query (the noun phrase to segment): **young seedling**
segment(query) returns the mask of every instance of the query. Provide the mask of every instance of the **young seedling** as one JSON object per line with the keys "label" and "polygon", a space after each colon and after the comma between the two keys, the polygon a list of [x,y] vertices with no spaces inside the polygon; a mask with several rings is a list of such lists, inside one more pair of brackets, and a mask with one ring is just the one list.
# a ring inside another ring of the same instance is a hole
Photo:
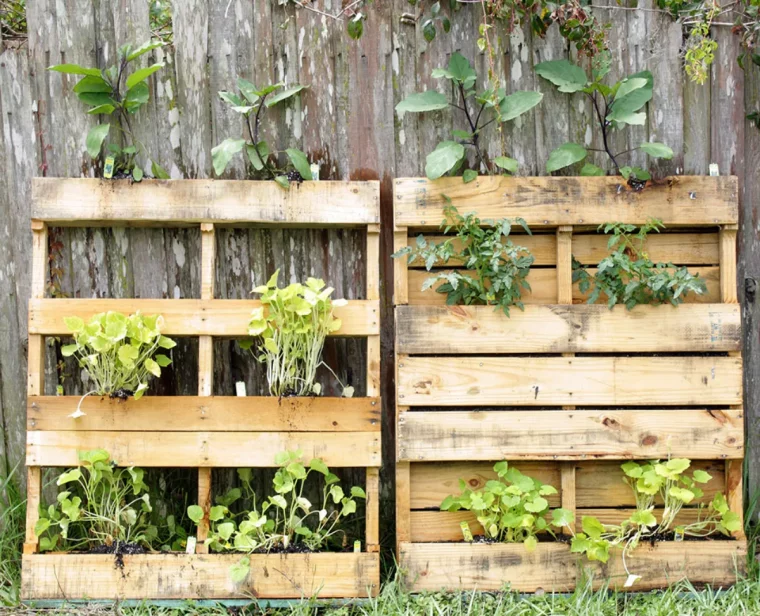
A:
{"label": "young seedling", "polygon": [[[116,142],[109,142],[107,148],[111,155],[104,162],[108,177],[131,176],[137,183],[144,178],[144,170],[136,162],[136,156],[145,154],[144,145],[136,139],[129,119],[149,101],[149,88],[145,80],[164,66],[163,61],[129,73],[130,64],[143,55],[164,45],[159,41],[149,41],[137,47],[127,43],[117,50],[117,63],[106,69],[89,68],[74,64],[62,64],[48,67],[52,71],[83,76],[73,88],[78,98],[89,107],[88,114],[111,117],[111,122],[99,124],[92,128],[86,136],[86,150],[94,160],[100,156],[104,140],[116,130],[123,137],[125,145],[121,147]],[[169,174],[153,160],[151,170],[154,177],[168,180]]]}

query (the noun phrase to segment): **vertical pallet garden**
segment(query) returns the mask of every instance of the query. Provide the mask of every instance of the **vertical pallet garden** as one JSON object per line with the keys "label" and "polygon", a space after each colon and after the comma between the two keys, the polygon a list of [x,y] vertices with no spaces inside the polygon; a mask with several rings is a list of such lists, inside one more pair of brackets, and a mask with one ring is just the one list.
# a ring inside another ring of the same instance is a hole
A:
{"label": "vertical pallet garden", "polygon": [[[29,307],[28,427],[27,445],[28,503],[22,574],[22,596],[25,600],[130,599],[348,598],[375,595],[379,589],[378,473],[381,462],[379,299],[379,187],[377,182],[306,182],[285,191],[272,182],[192,180],[128,182],[79,179],[34,179],[33,184],[33,295]],[[366,296],[334,309],[343,324],[333,335],[366,339],[366,397],[346,398],[312,397],[296,398],[214,396],[213,391],[213,338],[246,336],[251,310],[261,304],[255,300],[214,299],[216,227],[350,227],[366,229]],[[198,528],[195,554],[163,553],[123,556],[124,570],[115,569],[113,555],[40,553],[34,530],[41,496],[41,468],[77,466],[78,451],[105,448],[121,466],[198,468],[198,501],[207,514]],[[241,584],[232,583],[228,570],[240,554],[207,554],[208,512],[212,498],[211,469],[235,467],[273,467],[276,453],[300,448],[306,458],[318,457],[331,467],[366,467],[366,533],[362,552],[251,554],[250,573]],[[69,419],[80,398],[44,396],[44,337],[68,334],[63,318],[74,315],[85,319],[108,310],[164,315],[164,335],[199,337],[199,389],[197,397],[150,396],[122,401],[89,397],[83,402],[84,417]],[[47,226],[199,226],[201,230],[201,298],[195,299],[53,299],[44,297],[48,266]]]}
{"label": "vertical pallet garden", "polygon": [[[714,476],[705,489],[705,502],[718,491],[724,492],[732,511],[742,513],[742,462],[744,454],[740,312],[736,292],[737,179],[733,177],[675,177],[635,192],[619,178],[527,178],[481,177],[466,185],[459,177],[432,181],[422,178],[397,179],[394,186],[395,250],[411,245],[419,233],[439,237],[444,205],[450,201],[462,215],[474,211],[482,220],[524,217],[534,235],[519,235],[514,242],[528,248],[536,258],[527,279],[533,291],[523,295],[525,310],[512,307],[509,318],[491,306],[447,306],[445,294],[420,290],[429,274],[420,263],[396,258],[394,295],[396,327],[397,415],[397,552],[412,590],[465,589],[498,590],[507,585],[517,591],[570,591],[586,568],[597,583],[623,587],[628,578],[618,549],[604,566],[577,556],[566,543],[541,541],[531,553],[521,544],[464,542],[460,522],[467,521],[474,535],[483,532],[472,513],[439,510],[445,496],[459,492],[459,480],[476,490],[494,477],[493,463],[506,459],[526,474],[558,488],[549,505],[571,510],[579,527],[582,515],[593,515],[604,523],[620,523],[635,506],[632,491],[622,480],[621,461],[685,457]],[[572,278],[572,258],[592,267],[607,255],[607,236],[597,232],[598,224],[617,222],[641,225],[656,217],[667,226],[663,233],[648,236],[646,248],[652,260],[684,265],[706,279],[707,294],[690,296],[680,307],[640,305],[629,311],[623,306],[589,305]],[[732,583],[745,568],[746,540],[739,531],[730,540],[644,542],[627,557],[628,568],[642,576],[630,589],[641,590],[665,586],[681,579],[717,586]],[[683,508],[680,520],[694,520],[697,509]]]}

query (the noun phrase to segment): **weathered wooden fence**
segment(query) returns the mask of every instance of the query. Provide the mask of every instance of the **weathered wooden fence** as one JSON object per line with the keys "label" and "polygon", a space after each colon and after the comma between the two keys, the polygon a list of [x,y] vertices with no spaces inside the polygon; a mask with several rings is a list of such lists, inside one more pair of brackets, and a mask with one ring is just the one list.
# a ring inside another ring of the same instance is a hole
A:
{"label": "weathered wooden fence", "polygon": [[[482,80],[488,63],[476,46],[479,7],[465,7],[452,17],[452,31],[427,44],[417,28],[399,19],[413,9],[406,0],[379,0],[370,6],[364,36],[358,43],[346,37],[341,23],[273,0],[185,0],[174,2],[174,45],[156,53],[167,65],[152,82],[151,104],[136,117],[136,134],[173,177],[212,177],[211,148],[226,137],[241,135],[242,123],[217,99],[217,90],[232,89],[238,74],[258,84],[283,80],[310,85],[293,107],[268,113],[262,128],[280,148],[298,144],[320,166],[322,179],[381,179],[383,227],[383,398],[393,400],[393,337],[391,311],[392,177],[423,175],[425,157],[452,126],[452,115],[444,111],[398,120],[393,106],[414,90],[444,87],[429,75],[457,49],[474,61]],[[28,3],[29,39],[23,44],[9,43],[0,54],[0,112],[3,120],[0,147],[0,392],[0,455],[10,468],[24,458],[27,308],[30,286],[30,177],[91,177],[94,169],[84,147],[84,136],[94,121],[71,91],[75,78],[44,70],[63,61],[102,66],[113,61],[117,47],[127,41],[141,42],[151,37],[147,1],[37,0]],[[618,136],[620,146],[648,139],[666,142],[678,155],[657,165],[657,173],[707,174],[709,163],[718,163],[721,172],[741,177],[738,286],[744,321],[746,406],[753,488],[760,484],[757,421],[760,398],[760,300],[755,299],[760,267],[760,132],[744,119],[746,110],[760,108],[760,71],[756,66],[743,73],[735,61],[739,45],[727,27],[715,29],[719,46],[710,81],[701,87],[685,80],[680,64],[681,28],[664,15],[648,11],[626,11],[600,6],[597,13],[611,24],[614,78],[649,67],[656,79],[647,125]],[[51,294],[78,297],[199,297],[200,236],[191,230],[150,230],[51,229]],[[502,138],[509,154],[520,161],[520,175],[543,175],[549,151],[569,140],[593,143],[601,138],[589,125],[592,110],[583,100],[560,94],[536,76],[531,67],[539,61],[575,56],[556,32],[536,41],[530,34],[499,34],[496,64],[507,90],[539,89],[545,93],[544,103],[500,134],[491,128],[483,137],[492,156],[501,153]],[[333,257],[358,250],[361,240],[357,233],[333,231],[225,231],[219,235],[218,297],[242,298],[277,265],[290,280],[317,272],[349,299],[363,288],[362,267]],[[231,343],[216,352],[217,393],[233,394],[234,380],[247,380],[250,394],[262,388]],[[193,348],[179,347],[171,376],[158,391],[191,394],[198,390]],[[392,497],[393,408],[384,408],[384,495]],[[364,361],[361,347],[342,349],[344,373]],[[64,364],[66,393],[77,391],[77,369]],[[55,385],[57,357],[50,351],[47,361],[48,387]],[[242,158],[230,167],[226,177],[243,178]],[[340,0],[323,0],[316,4],[334,10]],[[323,247],[311,234],[325,234],[330,250]]]}

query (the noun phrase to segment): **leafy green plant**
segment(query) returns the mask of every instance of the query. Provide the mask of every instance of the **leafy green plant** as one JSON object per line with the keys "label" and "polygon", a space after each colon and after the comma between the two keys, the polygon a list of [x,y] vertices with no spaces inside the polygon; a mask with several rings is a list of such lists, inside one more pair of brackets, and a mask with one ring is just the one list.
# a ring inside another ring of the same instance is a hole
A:
{"label": "leafy green plant", "polygon": [[[423,283],[422,291],[432,288],[439,282],[444,281],[435,291],[447,294],[447,305],[494,305],[508,316],[510,307],[515,305],[523,310],[522,289],[531,290],[527,277],[534,258],[526,248],[514,244],[510,237],[512,223],[509,219],[481,221],[473,212],[463,216],[450,204],[444,208],[445,218],[441,224],[445,235],[455,230],[456,236],[437,244],[426,239],[424,235],[418,235],[415,247],[404,247],[392,255],[396,259],[407,255],[410,265],[420,258],[429,272],[437,263],[446,264],[454,258],[468,269],[437,272]],[[530,235],[530,230],[523,219],[517,218],[516,222]]]}
{"label": "leafy green plant", "polygon": [[461,495],[447,497],[440,506],[441,510],[454,512],[461,510],[472,511],[476,515],[478,522],[484,529],[488,538],[507,543],[523,543],[529,551],[534,550],[538,542],[537,533],[546,532],[554,536],[552,527],[561,528],[569,525],[573,519],[572,513],[566,509],[556,508],[551,513],[551,520],[547,519],[549,512],[549,503],[546,497],[558,493],[552,485],[542,483],[522,473],[516,468],[505,461],[496,464],[493,468],[499,479],[487,481],[483,488],[475,491],[468,489],[464,481],[460,480]]}
{"label": "leafy green plant", "polygon": [[[636,504],[635,513],[618,525],[603,524],[594,516],[584,516],[582,520],[583,531],[572,537],[571,552],[586,554],[588,559],[606,562],[609,558],[611,549],[618,547],[623,550],[622,555],[626,572],[630,575],[625,558],[644,540],[662,538],[666,533],[674,531],[676,536],[706,537],[718,533],[728,535],[741,529],[741,522],[737,513],[730,511],[723,494],[717,493],[708,506],[700,505],[698,520],[688,524],[675,525],[675,520],[683,506],[703,497],[705,492],[698,486],[708,483],[712,477],[704,470],[695,470],[690,476],[686,473],[692,462],[684,458],[675,458],[664,461],[657,460],[642,464],[632,461],[623,464],[624,480],[634,492]],[[655,501],[658,496],[664,505],[659,522],[655,514]]]}
{"label": "leafy green plant", "polygon": [[[145,80],[164,66],[163,62],[155,63],[149,67],[139,68],[127,75],[131,63],[143,55],[162,46],[163,42],[152,40],[135,47],[131,44],[125,44],[117,50],[117,63],[106,69],[89,68],[74,64],[62,64],[49,67],[50,71],[83,76],[73,88],[78,98],[89,107],[88,114],[110,116],[112,122],[95,125],[86,136],[86,148],[93,160],[99,157],[104,142],[114,128],[124,138],[126,145],[122,148],[116,143],[109,143],[107,149],[114,156],[113,175],[131,175],[132,179],[139,182],[144,176],[144,170],[134,161],[138,151],[143,155],[145,147],[135,138],[129,118],[149,101],[149,88]],[[170,176],[153,160],[152,172],[155,177],[166,179]]]}
{"label": "leafy green plant", "polygon": [[[651,175],[648,171],[637,167],[620,166],[619,159],[632,151],[641,150],[651,157],[669,159],[673,157],[673,150],[662,143],[646,142],[632,149],[615,153],[611,150],[610,137],[612,131],[635,125],[644,125],[646,120],[645,106],[652,97],[653,89],[653,77],[650,71],[641,71],[619,81],[613,85],[606,85],[603,81],[610,69],[610,54],[603,54],[595,59],[591,80],[584,69],[566,60],[556,60],[539,63],[534,67],[536,73],[556,86],[561,93],[584,93],[593,105],[593,113],[601,132],[603,143],[603,150],[590,148],[574,143],[566,143],[551,152],[546,165],[547,172],[551,173],[586,160],[589,152],[600,152],[606,154],[613,166],[614,173],[619,173],[636,189],[642,188]],[[580,172],[581,176],[598,176],[607,174],[605,170],[586,161]]]}
{"label": "leafy green plant", "polygon": [[[249,325],[249,336],[261,338],[256,359],[267,366],[267,378],[271,396],[287,396],[320,395],[322,388],[316,381],[316,371],[321,366],[327,368],[340,383],[340,380],[331,368],[321,360],[326,335],[341,329],[341,321],[333,316],[334,307],[346,305],[346,299],[330,299],[334,288],[325,286],[324,280],[308,278],[306,284],[294,283],[284,288],[277,288],[279,271],[277,269],[266,284],[255,288],[254,293],[260,294],[261,307],[254,309]],[[341,384],[345,398],[353,395],[354,388]],[[252,349],[254,341],[246,340],[239,343],[242,349]]]}
{"label": "leafy green plant", "polygon": [[481,132],[494,121],[503,124],[522,115],[537,105],[543,96],[540,92],[518,91],[507,96],[503,88],[476,91],[477,74],[467,59],[457,52],[450,57],[448,68],[436,68],[432,73],[433,78],[448,80],[453,94],[451,101],[443,93],[433,90],[412,94],[396,105],[396,110],[401,120],[405,113],[418,113],[441,110],[451,107],[461,110],[467,121],[467,130],[456,130],[452,132],[452,140],[443,141],[426,157],[426,174],[429,179],[436,179],[448,174],[455,174],[465,165],[467,158],[466,147],[473,149],[477,160],[477,169],[466,169],[463,173],[463,181],[470,182],[477,178],[479,171],[488,173],[517,172],[517,160],[503,156],[499,156],[488,162],[480,141]]}
{"label": "leafy green plant", "polygon": [[176,342],[161,334],[164,318],[159,315],[146,316],[138,312],[128,316],[115,312],[95,314],[87,324],[77,316],[63,318],[74,337],[74,343],[61,347],[63,357],[76,357],[81,367],[85,369],[92,383],[92,389],[83,396],[76,411],[71,416],[75,418],[84,415],[81,409],[82,400],[89,395],[96,395],[126,398],[131,394],[138,400],[147,390],[150,376],[160,377],[161,369],[171,364],[171,358],[156,351],[160,349],[169,350],[176,346]]}
{"label": "leafy green plant", "polygon": [[269,109],[282,102],[290,99],[307,87],[299,84],[288,87],[281,83],[266,86],[260,89],[242,78],[238,78],[237,83],[240,94],[226,91],[219,92],[220,98],[244,118],[248,139],[228,138],[211,150],[214,168],[217,175],[222,175],[234,155],[245,149],[245,154],[255,172],[275,181],[284,188],[288,188],[291,181],[313,180],[310,165],[306,156],[301,150],[294,148],[285,149],[285,153],[289,159],[291,166],[283,169],[277,167],[270,157],[279,153],[270,149],[268,143],[260,138],[261,113],[265,109]]}
{"label": "leafy green plant", "polygon": [[0,39],[23,38],[27,36],[26,0],[0,0]]}
{"label": "leafy green plant", "polygon": [[573,259],[573,282],[578,282],[580,291],[585,293],[592,289],[587,303],[596,303],[603,294],[607,297],[608,306],[612,308],[617,304],[624,304],[629,310],[640,304],[682,303],[690,292],[701,294],[706,293],[706,285],[703,279],[690,273],[686,267],[677,267],[670,263],[653,263],[644,250],[644,245],[647,235],[653,231],[658,232],[664,226],[660,220],[652,219],[638,228],[634,225],[619,223],[608,223],[599,227],[606,234],[611,234],[607,246],[612,252],[598,264],[596,272],[592,277],[581,263]]}
{"label": "leafy green plant", "polygon": [[[366,499],[365,490],[355,485],[347,496],[339,484],[339,480],[321,459],[315,457],[306,466],[302,461],[303,451],[287,451],[277,455],[275,462],[279,467],[273,479],[274,495],[269,496],[257,507],[250,469],[237,469],[243,488],[234,488],[218,500],[209,512],[210,530],[206,544],[216,552],[236,551],[249,554],[255,552],[288,551],[301,544],[312,552],[326,549],[337,535],[345,534],[339,524],[357,511],[357,499]],[[317,508],[304,495],[307,482],[311,476],[321,476],[323,484],[321,507]],[[236,583],[248,576],[250,560],[245,558],[231,568],[231,576]],[[230,510],[231,505],[242,498],[251,502],[251,508],[236,515]],[[203,519],[203,510],[198,504],[188,507],[188,515],[197,525]]]}
{"label": "leafy green plant", "polygon": [[67,470],[57,477],[56,484],[67,488],[58,494],[56,504],[40,508],[40,516],[35,526],[35,533],[40,539],[40,551],[85,549],[100,546],[114,546],[118,552],[118,544],[136,543],[148,547],[157,534],[156,528],[149,523],[148,515],[151,511],[151,504],[144,478],[144,470],[134,467],[118,468],[105,450],[99,449],[79,453],[80,466]]}

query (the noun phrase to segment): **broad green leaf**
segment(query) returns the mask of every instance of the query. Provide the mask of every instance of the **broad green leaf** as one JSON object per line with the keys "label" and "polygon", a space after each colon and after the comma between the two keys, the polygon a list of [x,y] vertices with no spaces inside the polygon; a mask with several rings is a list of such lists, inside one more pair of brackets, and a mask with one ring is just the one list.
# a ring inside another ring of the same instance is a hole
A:
{"label": "broad green leaf", "polygon": [[107,104],[114,104],[114,101],[111,97],[110,93],[96,92],[81,92],[77,94],[77,98],[87,105],[95,107]]}
{"label": "broad green leaf", "polygon": [[464,85],[465,89],[468,89],[474,85],[477,75],[476,71],[472,67],[468,59],[456,51],[451,57],[449,61],[448,70],[449,77]]}
{"label": "broad green leaf", "polygon": [[84,77],[72,88],[75,93],[111,93],[112,88],[100,75],[96,76],[89,75]]}
{"label": "broad green leaf", "polygon": [[290,183],[286,175],[279,175],[274,178],[276,183],[285,189],[289,189],[290,185]]}
{"label": "broad green leaf", "polygon": [[329,473],[329,468],[324,462],[324,461],[318,458],[313,458],[309,464],[309,468],[314,470],[325,476]]}
{"label": "broad green leaf", "polygon": [[630,77],[621,81],[616,93],[616,98],[621,98],[633,91],[647,86],[648,80],[642,77],[634,78],[635,77]]}
{"label": "broad green leaf", "polygon": [[451,141],[443,141],[438,145],[434,151],[427,156],[425,169],[427,177],[432,180],[439,178],[456,167],[461,162],[465,155],[464,145]]}
{"label": "broad green leaf", "polygon": [[159,179],[170,179],[169,173],[162,167],[157,163],[155,161],[151,161],[151,172],[154,178]]}
{"label": "broad green leaf", "polygon": [[552,524],[557,527],[562,527],[569,526],[573,521],[574,517],[571,511],[561,508],[557,508],[552,511]]}
{"label": "broad green leaf", "polygon": [[286,153],[293,165],[305,181],[306,180],[312,180],[312,176],[309,162],[305,155],[300,149],[291,148],[286,149]]}
{"label": "broad green leaf", "polygon": [[439,110],[447,108],[449,104],[448,101],[444,95],[434,90],[429,90],[419,93],[413,93],[396,105],[396,111],[401,119],[406,112],[417,113]]}
{"label": "broad green leaf", "polygon": [[221,99],[226,102],[235,107],[242,107],[246,106],[245,101],[236,94],[232,92],[223,91],[219,91],[218,94]]}
{"label": "broad green leaf", "polygon": [[236,153],[240,152],[246,143],[244,139],[237,139],[227,138],[220,144],[212,149],[212,159],[215,173],[220,176],[225,170],[230,160]]}
{"label": "broad green leaf", "polygon": [[264,164],[269,156],[269,148],[267,143],[261,140],[255,148],[251,143],[246,143],[246,152],[249,160],[256,171],[260,171],[264,168]]}
{"label": "broad green leaf", "polygon": [[103,142],[108,134],[110,129],[110,124],[101,124],[92,128],[88,133],[86,139],[86,149],[91,158],[97,158],[100,152]]}
{"label": "broad green leaf", "polygon": [[81,477],[81,471],[77,468],[65,472],[58,476],[57,482],[56,482],[58,486],[64,485],[73,481],[78,481]]}
{"label": "broad green leaf", "polygon": [[169,338],[164,336],[160,336],[158,343],[159,347],[167,350],[176,347],[176,342]]}
{"label": "broad green leaf", "polygon": [[36,523],[34,529],[34,533],[38,537],[47,531],[51,524],[51,520],[47,518],[40,518]]}
{"label": "broad green leaf", "polygon": [[478,176],[478,172],[472,169],[468,169],[464,171],[463,175],[463,179],[464,183],[468,183],[474,181]]}
{"label": "broad green leaf", "polygon": [[350,38],[354,40],[360,39],[363,33],[363,15],[360,11],[352,18],[348,20],[347,25],[347,32]]}
{"label": "broad green leaf", "polygon": [[302,85],[296,85],[289,88],[282,90],[270,98],[266,99],[266,107],[271,107],[281,102],[290,98],[296,94],[300,92],[308,86]]}
{"label": "broad green leaf", "polygon": [[[255,104],[259,99],[260,95],[255,85],[248,81],[242,78],[238,78],[237,85],[243,95],[251,104]],[[279,86],[280,84],[276,84]]]}
{"label": "broad green leaf", "polygon": [[209,513],[209,521],[215,522],[223,519],[227,511],[226,507],[221,505],[211,506]]}
{"label": "broad green leaf", "polygon": [[161,371],[159,366],[157,362],[152,359],[147,358],[144,363],[146,369],[152,374],[157,377],[160,377]]}
{"label": "broad green leaf", "polygon": [[669,160],[673,157],[674,153],[672,149],[665,144],[654,142],[648,142],[641,145],[640,149],[650,156],[656,158],[661,158]]}
{"label": "broad green leaf", "polygon": [[232,535],[235,530],[235,524],[231,522],[227,522],[220,524],[216,527],[216,531],[219,535],[224,541],[228,541]]}
{"label": "broad green leaf", "polygon": [[741,521],[737,512],[729,511],[723,515],[721,522],[728,532],[736,532],[742,529]]}
{"label": "broad green leaf", "polygon": [[543,62],[536,65],[534,68],[537,74],[546,79],[558,87],[559,91],[568,93],[577,92],[583,89],[588,84],[588,78],[584,70],[580,67],[564,59]]}
{"label": "broad green leaf", "polygon": [[129,53],[126,58],[127,62],[132,61],[137,58],[152,50],[163,46],[162,42],[158,40],[149,40],[136,48]]}
{"label": "broad green leaf", "polygon": [[629,82],[634,81],[634,79],[636,84],[641,77],[647,80],[646,85],[633,90],[629,91],[623,95],[619,94],[616,95],[611,105],[611,111],[607,116],[606,120],[634,125],[642,125],[646,117],[646,113],[637,113],[652,97],[653,90],[651,73],[645,72],[627,78]]}
{"label": "broad green leaf", "polygon": [[49,71],[71,74],[73,74],[100,77],[101,73],[99,69],[83,67],[75,64],[62,64],[48,67]]}
{"label": "broad green leaf", "polygon": [[493,163],[497,166],[513,174],[517,173],[518,165],[518,161],[512,158],[503,156],[500,156],[493,159]]}
{"label": "broad green leaf", "polygon": [[501,120],[505,122],[516,118],[528,111],[540,103],[543,97],[542,92],[528,91],[518,91],[503,98],[500,104]]}
{"label": "broad green leaf", "polygon": [[236,563],[229,568],[231,582],[237,584],[242,583],[248,576],[250,569],[250,557],[243,557]]}
{"label": "broad green leaf", "polygon": [[567,143],[552,151],[546,164],[546,170],[550,173],[569,166],[582,160],[586,157],[587,153],[586,148],[574,143]]}
{"label": "broad green leaf", "polygon": [[693,476],[694,481],[700,483],[705,483],[709,482],[712,478],[712,476],[704,470],[699,469],[694,471]]}
{"label": "broad green leaf", "polygon": [[106,105],[99,105],[86,111],[91,115],[110,115],[114,112],[115,107],[109,103],[104,104]]}
{"label": "broad green leaf", "polygon": [[149,98],[149,89],[146,83],[140,82],[128,90],[125,97],[125,105],[129,110],[133,112],[142,105],[148,102]]}
{"label": "broad green leaf", "polygon": [[531,535],[524,540],[524,546],[527,552],[531,552],[535,550],[538,542],[535,536]]}
{"label": "broad green leaf", "polygon": [[366,499],[366,495],[365,491],[361,487],[355,486],[353,486],[350,491],[352,497]]}
{"label": "broad green leaf", "polygon": [[582,526],[583,530],[589,537],[594,538],[599,538],[604,531],[604,526],[600,523],[598,519],[592,516],[582,516]]}
{"label": "broad green leaf", "polygon": [[428,19],[423,22],[422,29],[423,37],[428,43],[434,41],[436,34],[436,30],[432,19]]}
{"label": "broad green leaf", "polygon": [[200,506],[196,505],[192,505],[188,507],[187,512],[188,517],[197,525],[203,518],[203,510]]}
{"label": "broad green leaf", "polygon": [[601,168],[591,163],[585,163],[580,172],[580,176],[605,176],[606,172]]}
{"label": "broad green leaf", "polygon": [[132,177],[135,182],[140,182],[143,178],[144,174],[142,168],[139,166],[135,165],[132,170]]}
{"label": "broad green leaf", "polygon": [[148,67],[142,68],[137,70],[128,77],[126,81],[126,85],[127,89],[131,89],[137,84],[145,80],[151,75],[165,66],[163,63],[157,63]]}
{"label": "broad green leaf", "polygon": [[171,359],[166,356],[166,355],[161,354],[157,354],[154,359],[159,366],[163,368],[169,366],[171,363]]}
{"label": "broad green leaf", "polygon": [[77,344],[73,344],[69,345],[63,345],[61,348],[61,352],[63,357],[69,357],[73,355],[77,350],[79,348]]}

